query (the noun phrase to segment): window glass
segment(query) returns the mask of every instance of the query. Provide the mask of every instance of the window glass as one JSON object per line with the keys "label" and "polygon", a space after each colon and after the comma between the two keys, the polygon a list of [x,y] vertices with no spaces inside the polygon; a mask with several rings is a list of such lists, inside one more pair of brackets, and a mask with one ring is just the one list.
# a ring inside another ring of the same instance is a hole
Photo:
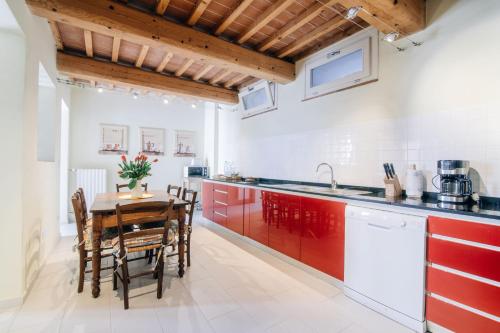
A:
{"label": "window glass", "polygon": [[312,69],[311,74],[310,87],[316,87],[351,75],[363,71],[363,49],[357,49],[357,50]]}
{"label": "window glass", "polygon": [[260,88],[242,97],[242,102],[243,100],[244,107],[246,110],[254,108],[267,103],[267,95],[265,89],[266,88]]}

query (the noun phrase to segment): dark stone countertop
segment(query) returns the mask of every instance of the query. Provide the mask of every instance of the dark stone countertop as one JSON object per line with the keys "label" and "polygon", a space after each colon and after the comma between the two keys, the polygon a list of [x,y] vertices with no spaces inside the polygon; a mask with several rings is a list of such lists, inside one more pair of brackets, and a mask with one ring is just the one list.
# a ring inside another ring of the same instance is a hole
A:
{"label": "dark stone countertop", "polygon": [[252,186],[272,190],[276,190],[337,198],[348,200],[382,204],[398,207],[402,207],[432,211],[465,216],[479,217],[500,220],[500,198],[490,197],[482,197],[478,204],[468,206],[463,210],[459,210],[443,208],[438,206],[436,193],[430,192],[425,192],[422,199],[413,199],[405,197],[394,199],[386,198],[385,193],[383,188],[343,185],[338,185],[338,189],[346,188],[371,192],[370,194],[360,195],[346,195],[321,192],[303,191],[287,188],[274,187],[281,184],[291,184],[309,186],[328,187],[328,184],[296,181],[282,180],[260,178],[255,182],[234,181],[220,179],[210,178],[207,180],[225,183]]}

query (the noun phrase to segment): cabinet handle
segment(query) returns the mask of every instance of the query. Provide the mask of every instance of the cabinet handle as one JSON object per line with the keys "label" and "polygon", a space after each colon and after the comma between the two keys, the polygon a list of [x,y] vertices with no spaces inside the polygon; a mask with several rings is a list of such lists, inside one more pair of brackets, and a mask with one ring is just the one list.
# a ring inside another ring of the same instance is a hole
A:
{"label": "cabinet handle", "polygon": [[226,194],[229,192],[225,191],[219,190],[214,190],[214,191],[222,194]]}
{"label": "cabinet handle", "polygon": [[391,228],[392,227],[377,224],[373,223],[368,223],[369,226],[377,228],[386,230],[390,230]]}
{"label": "cabinet handle", "polygon": [[215,200],[214,201],[215,203],[220,204],[226,206],[229,204],[222,202]]}
{"label": "cabinet handle", "polygon": [[214,211],[214,214],[227,218],[227,216],[223,214],[216,211]]}

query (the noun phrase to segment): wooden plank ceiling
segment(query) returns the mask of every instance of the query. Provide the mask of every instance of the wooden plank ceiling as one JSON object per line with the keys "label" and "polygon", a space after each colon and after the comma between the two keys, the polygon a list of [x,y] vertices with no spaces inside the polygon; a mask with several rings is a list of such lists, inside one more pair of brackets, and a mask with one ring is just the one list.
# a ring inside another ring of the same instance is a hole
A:
{"label": "wooden plank ceiling", "polygon": [[[237,89],[261,78],[283,83],[294,81],[295,61],[371,25],[383,32],[398,31],[406,35],[422,29],[425,24],[425,0],[179,0],[25,0],[33,14],[47,18],[61,56],[57,60],[64,59],[64,74],[92,86],[110,84],[131,89],[161,91],[227,103],[237,103]],[[354,6],[361,6],[365,9],[353,20],[345,19],[346,10]],[[94,69],[84,76],[84,66],[89,66]],[[108,76],[96,75],[95,68],[99,68]],[[136,76],[141,71],[140,80],[131,80],[129,76]],[[90,62],[79,57],[93,58]]]}

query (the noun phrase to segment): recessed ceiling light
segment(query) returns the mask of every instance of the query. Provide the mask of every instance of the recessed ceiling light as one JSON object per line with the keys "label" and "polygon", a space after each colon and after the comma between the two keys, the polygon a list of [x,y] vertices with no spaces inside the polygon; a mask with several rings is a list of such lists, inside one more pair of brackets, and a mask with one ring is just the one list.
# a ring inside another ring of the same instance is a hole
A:
{"label": "recessed ceiling light", "polygon": [[98,92],[101,93],[104,91],[103,88],[99,87],[101,88],[98,88]]}
{"label": "recessed ceiling light", "polygon": [[163,101],[164,104],[168,104],[169,102],[170,101],[166,98],[164,98]]}
{"label": "recessed ceiling light", "polygon": [[137,100],[138,99],[138,95],[135,91],[135,93],[133,93],[133,99]]}
{"label": "recessed ceiling light", "polygon": [[196,104],[192,104],[191,107],[194,109],[197,107]]}
{"label": "recessed ceiling light", "polygon": [[400,35],[399,32],[391,32],[387,34],[382,38],[386,41],[391,43],[398,39]]}
{"label": "recessed ceiling light", "polygon": [[360,5],[355,7],[353,7],[349,8],[345,16],[345,17],[347,20],[351,20],[355,18],[358,14],[361,9]]}

